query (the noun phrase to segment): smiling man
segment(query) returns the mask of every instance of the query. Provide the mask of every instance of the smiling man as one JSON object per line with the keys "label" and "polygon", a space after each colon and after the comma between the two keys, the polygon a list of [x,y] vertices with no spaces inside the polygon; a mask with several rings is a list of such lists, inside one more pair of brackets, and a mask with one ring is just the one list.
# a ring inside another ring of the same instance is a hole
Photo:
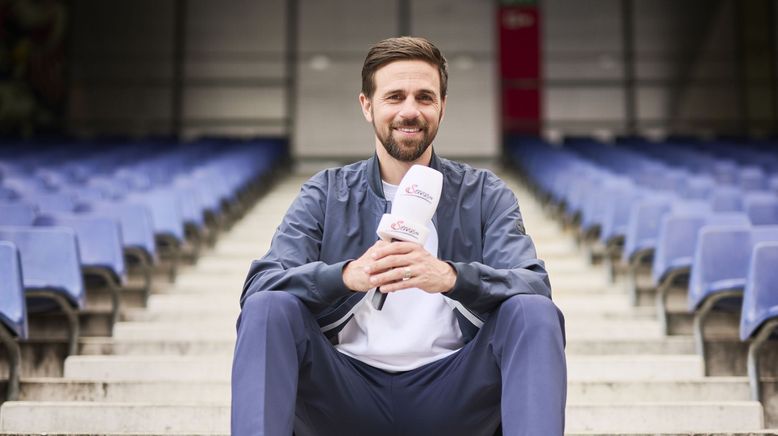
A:
{"label": "smiling man", "polygon": [[[370,49],[362,69],[362,89],[359,100],[364,116],[375,130],[375,155],[367,160],[319,173],[307,181],[278,228],[268,253],[252,264],[243,291],[232,377],[232,435],[435,435],[492,436],[501,424],[503,435],[556,436],[563,435],[566,386],[563,316],[552,302],[548,276],[524,228],[516,197],[494,174],[436,156],[432,144],[445,113],[448,75],[445,59],[434,45],[422,38],[401,37],[383,40]],[[436,215],[427,224],[430,236],[424,244],[376,241],[375,227],[389,209],[403,175],[415,164],[429,166],[443,173],[443,187]],[[377,310],[367,297],[376,292],[392,293],[382,310]]]}

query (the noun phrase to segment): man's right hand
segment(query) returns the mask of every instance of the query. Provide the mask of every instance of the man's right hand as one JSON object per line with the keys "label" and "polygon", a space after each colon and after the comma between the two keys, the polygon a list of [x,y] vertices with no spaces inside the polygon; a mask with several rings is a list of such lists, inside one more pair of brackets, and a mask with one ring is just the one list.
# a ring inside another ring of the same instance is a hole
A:
{"label": "man's right hand", "polygon": [[374,256],[376,250],[389,244],[390,243],[379,239],[375,244],[368,249],[361,257],[353,261],[349,262],[343,270],[342,277],[344,284],[351,290],[359,292],[365,292],[374,287],[370,282],[370,276],[376,272],[369,269],[376,260]]}

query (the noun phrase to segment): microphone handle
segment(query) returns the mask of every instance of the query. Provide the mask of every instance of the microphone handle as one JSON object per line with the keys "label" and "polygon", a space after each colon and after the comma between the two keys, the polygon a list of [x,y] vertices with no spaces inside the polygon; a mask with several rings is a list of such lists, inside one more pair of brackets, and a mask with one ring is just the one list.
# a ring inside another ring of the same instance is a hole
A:
{"label": "microphone handle", "polygon": [[371,302],[374,308],[379,311],[383,308],[387,295],[388,294],[383,293],[378,289],[376,289]]}
{"label": "microphone handle", "polygon": [[[372,298],[371,302],[374,308],[379,311],[383,308],[388,294],[380,292],[380,288],[376,288],[376,290]],[[398,239],[394,238],[389,242],[402,242]]]}

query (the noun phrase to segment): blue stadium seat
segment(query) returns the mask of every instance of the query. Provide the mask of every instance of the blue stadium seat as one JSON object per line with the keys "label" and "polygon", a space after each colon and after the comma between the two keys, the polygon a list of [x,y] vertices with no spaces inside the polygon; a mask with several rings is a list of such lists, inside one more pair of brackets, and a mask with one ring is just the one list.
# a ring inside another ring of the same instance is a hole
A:
{"label": "blue stadium seat", "polygon": [[151,214],[157,248],[160,256],[170,261],[169,278],[171,282],[175,280],[177,268],[186,239],[185,232],[185,224],[178,195],[173,190],[161,188],[138,194],[132,194],[125,198],[129,202],[141,204],[147,207]]}
{"label": "blue stadium seat", "polygon": [[622,263],[628,266],[628,287],[632,305],[638,304],[638,292],[637,277],[639,273],[639,269],[643,268],[652,261],[660,224],[663,216],[670,211],[673,199],[671,196],[651,195],[641,199],[634,204],[630,213],[622,258]]}
{"label": "blue stadium seat", "polygon": [[753,225],[778,225],[778,194],[774,194],[769,192],[752,192],[745,195],[744,202],[744,208],[750,219]]}
{"label": "blue stadium seat", "polygon": [[759,242],[778,241],[778,226],[717,226],[704,226],[700,231],[695,252],[689,287],[689,307],[694,313],[694,323],[693,328],[698,355],[705,356],[704,325],[707,315],[717,307],[729,309],[735,307],[740,308],[744,288],[745,288],[751,254],[754,246]]}
{"label": "blue stadium seat", "polygon": [[709,209],[691,208],[685,210],[677,208],[674,211],[664,216],[660,225],[652,268],[652,279],[657,291],[656,298],[657,312],[663,332],[667,335],[668,329],[667,308],[666,304],[669,289],[674,286],[687,285],[694,260],[695,252],[699,232],[705,225],[736,225],[749,226],[749,219],[745,214],[736,212],[710,213]]}
{"label": "blue stadium seat", "polygon": [[778,242],[762,242],[755,245],[751,255],[750,266],[744,293],[740,329],[740,337],[742,341],[752,340],[749,348],[747,365],[752,397],[756,401],[762,401],[759,377],[759,351],[761,347],[775,332],[778,327],[778,267]]}
{"label": "blue stadium seat", "polygon": [[713,189],[710,199],[712,210],[718,212],[739,211],[743,211],[743,200],[744,194],[740,189],[734,186],[718,186]]}
{"label": "blue stadium seat", "polygon": [[144,205],[125,202],[92,202],[83,211],[95,216],[108,217],[118,220],[121,226],[123,249],[125,257],[130,265],[136,265],[144,277],[144,298],[148,298],[151,288],[154,264],[157,264],[157,255],[152,218],[148,208]]}
{"label": "blue stadium seat", "polygon": [[17,400],[19,389],[19,377],[21,362],[19,345],[17,339],[27,339],[27,315],[19,254],[14,244],[4,241],[0,241],[0,291],[0,342],[6,350],[9,367],[9,376],[5,399],[10,401]]}
{"label": "blue stadium seat", "polygon": [[758,191],[766,189],[767,185],[767,179],[765,173],[761,168],[754,166],[750,166],[746,167],[742,167],[739,176],[739,186],[744,191]]}
{"label": "blue stadium seat", "polygon": [[112,327],[118,320],[120,309],[120,290],[126,279],[121,229],[118,221],[113,218],[81,215],[47,214],[36,218],[35,226],[56,226],[70,228],[76,233],[79,250],[81,271],[87,278],[96,277],[106,285],[112,298]]}
{"label": "blue stadium seat", "polygon": [[70,194],[62,193],[27,193],[22,195],[22,201],[31,204],[35,205],[40,213],[73,212],[76,208],[76,203],[74,198]]}
{"label": "blue stadium seat", "polygon": [[0,225],[7,226],[30,226],[34,221],[36,214],[36,208],[29,204],[18,202],[11,203],[0,203]]}
{"label": "blue stadium seat", "polygon": [[714,179],[708,176],[691,176],[687,178],[686,185],[682,187],[680,194],[683,198],[692,199],[708,199],[712,193],[716,185]]}
{"label": "blue stadium seat", "polygon": [[76,354],[79,334],[79,323],[77,311],[85,306],[86,295],[80,268],[80,258],[75,232],[68,228],[41,228],[1,226],[0,231],[0,241],[8,241],[15,244],[20,253],[25,293],[28,305],[28,313],[34,313],[41,310],[48,310],[52,308],[52,301],[66,314],[69,326],[69,354]]}

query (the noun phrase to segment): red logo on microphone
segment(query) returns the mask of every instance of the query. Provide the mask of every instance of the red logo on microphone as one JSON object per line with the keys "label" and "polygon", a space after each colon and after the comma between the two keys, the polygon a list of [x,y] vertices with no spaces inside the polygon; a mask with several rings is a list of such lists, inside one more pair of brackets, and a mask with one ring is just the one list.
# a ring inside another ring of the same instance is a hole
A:
{"label": "red logo on microphone", "polygon": [[406,195],[414,196],[423,200],[431,204],[433,201],[433,197],[428,193],[419,189],[417,184],[413,184],[407,187],[406,187],[405,191]]}
{"label": "red logo on microphone", "polygon": [[395,231],[406,234],[415,238],[418,238],[420,235],[418,231],[411,227],[405,224],[403,220],[398,220],[390,225],[390,228]]}

